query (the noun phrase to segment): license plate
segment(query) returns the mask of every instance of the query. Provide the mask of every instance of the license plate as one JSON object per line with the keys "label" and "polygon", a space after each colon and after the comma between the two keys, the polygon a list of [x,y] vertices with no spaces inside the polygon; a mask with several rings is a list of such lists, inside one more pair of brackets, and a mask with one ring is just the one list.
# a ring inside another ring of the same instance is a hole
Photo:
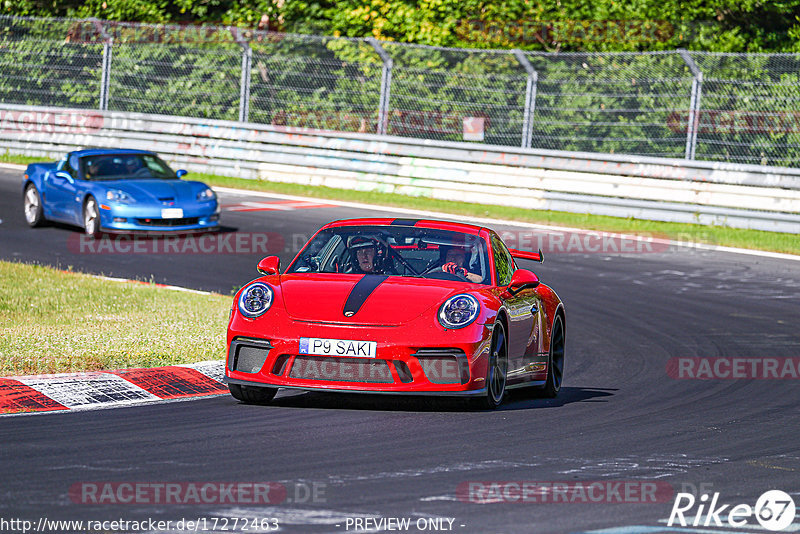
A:
{"label": "license plate", "polygon": [[300,338],[299,353],[304,354],[335,356],[370,358],[376,358],[377,348],[377,342],[349,340],[310,338]]}
{"label": "license plate", "polygon": [[180,208],[165,208],[167,209],[162,209],[161,214],[161,219],[172,219],[183,218],[183,210]]}

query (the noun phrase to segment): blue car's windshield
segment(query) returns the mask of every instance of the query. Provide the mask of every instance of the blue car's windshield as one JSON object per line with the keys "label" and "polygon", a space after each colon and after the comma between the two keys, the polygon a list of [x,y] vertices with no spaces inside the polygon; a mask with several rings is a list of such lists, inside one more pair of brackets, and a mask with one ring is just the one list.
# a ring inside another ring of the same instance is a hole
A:
{"label": "blue car's windshield", "polygon": [[332,228],[319,232],[305,247],[298,257],[288,269],[287,273],[350,273],[421,277],[489,284],[491,279],[486,246],[481,236],[429,228],[398,226],[344,226]]}
{"label": "blue car's windshield", "polygon": [[86,156],[80,158],[80,173],[87,180],[152,179],[177,179],[175,172],[164,162],[156,156],[151,154],[102,154],[104,155]]}

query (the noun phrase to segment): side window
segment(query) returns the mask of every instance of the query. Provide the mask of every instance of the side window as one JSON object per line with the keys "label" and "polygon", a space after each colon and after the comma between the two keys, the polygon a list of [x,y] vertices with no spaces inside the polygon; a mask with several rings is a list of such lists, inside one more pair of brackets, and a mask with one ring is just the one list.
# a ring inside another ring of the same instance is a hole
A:
{"label": "side window", "polygon": [[513,259],[508,250],[499,238],[493,234],[491,238],[495,267],[497,274],[497,282],[498,286],[504,286],[509,284],[516,267]]}
{"label": "side window", "polygon": [[77,173],[70,160],[73,160],[77,158],[70,158],[69,156],[65,156],[62,160],[60,160],[57,166],[57,170],[66,172],[72,176],[72,177],[77,179]]}
{"label": "side window", "polygon": [[70,174],[72,177],[77,179],[77,173],[75,169],[71,166],[69,160],[66,160],[63,166],[62,170]]}

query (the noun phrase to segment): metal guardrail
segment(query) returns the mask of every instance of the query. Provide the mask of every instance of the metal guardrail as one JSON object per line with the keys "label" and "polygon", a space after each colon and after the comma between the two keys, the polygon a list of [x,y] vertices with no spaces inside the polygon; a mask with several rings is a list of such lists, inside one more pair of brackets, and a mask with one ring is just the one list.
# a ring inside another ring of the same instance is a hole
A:
{"label": "metal guardrail", "polygon": [[376,134],[530,148],[626,154],[794,167],[800,165],[799,53],[743,54],[675,50],[605,53],[557,53],[499,49],[456,49],[368,39],[289,34],[227,26],[128,23],[104,20],[18,17],[0,15],[0,103],[21,104],[149,113]]}
{"label": "metal guardrail", "polygon": [[228,121],[118,112],[77,110],[0,104],[0,145],[12,153],[59,158],[66,151],[89,146],[138,148],[152,150],[190,171],[341,188],[382,191],[433,198],[528,208],[738,227],[800,234],[800,170],[795,169],[589,153],[565,152],[492,146],[269,126]]}

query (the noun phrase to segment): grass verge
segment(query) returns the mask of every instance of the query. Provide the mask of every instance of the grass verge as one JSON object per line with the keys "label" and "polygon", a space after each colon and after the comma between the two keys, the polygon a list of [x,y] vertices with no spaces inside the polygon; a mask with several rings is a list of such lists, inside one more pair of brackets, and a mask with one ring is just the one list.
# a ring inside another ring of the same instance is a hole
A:
{"label": "grass verge", "polygon": [[18,263],[0,262],[0,376],[103,370],[137,367],[153,367],[224,358],[226,327],[231,300],[230,296],[185,293],[146,284],[126,283],[103,280],[83,274],[62,272],[46,267]]}
{"label": "grass verge", "polygon": [[675,223],[605,216],[467,203],[370,191],[362,191],[245,179],[193,173],[191,177],[211,185],[328,199],[438,212],[459,215],[482,217],[610,232],[618,232],[662,237],[684,242],[717,245],[795,254],[800,254],[800,240],[797,235],[782,233],[693,224]]}
{"label": "grass verge", "polygon": [[[441,200],[372,191],[361,191],[256,180],[193,173],[190,178],[203,181],[211,185],[336,200],[470,216],[492,218],[600,231],[639,234],[662,237],[688,243],[697,243],[786,253],[800,255],[800,239],[794,234],[680,223],[676,223],[563,212],[527,209]],[[42,159],[6,154],[0,155],[0,162],[27,164]]]}

